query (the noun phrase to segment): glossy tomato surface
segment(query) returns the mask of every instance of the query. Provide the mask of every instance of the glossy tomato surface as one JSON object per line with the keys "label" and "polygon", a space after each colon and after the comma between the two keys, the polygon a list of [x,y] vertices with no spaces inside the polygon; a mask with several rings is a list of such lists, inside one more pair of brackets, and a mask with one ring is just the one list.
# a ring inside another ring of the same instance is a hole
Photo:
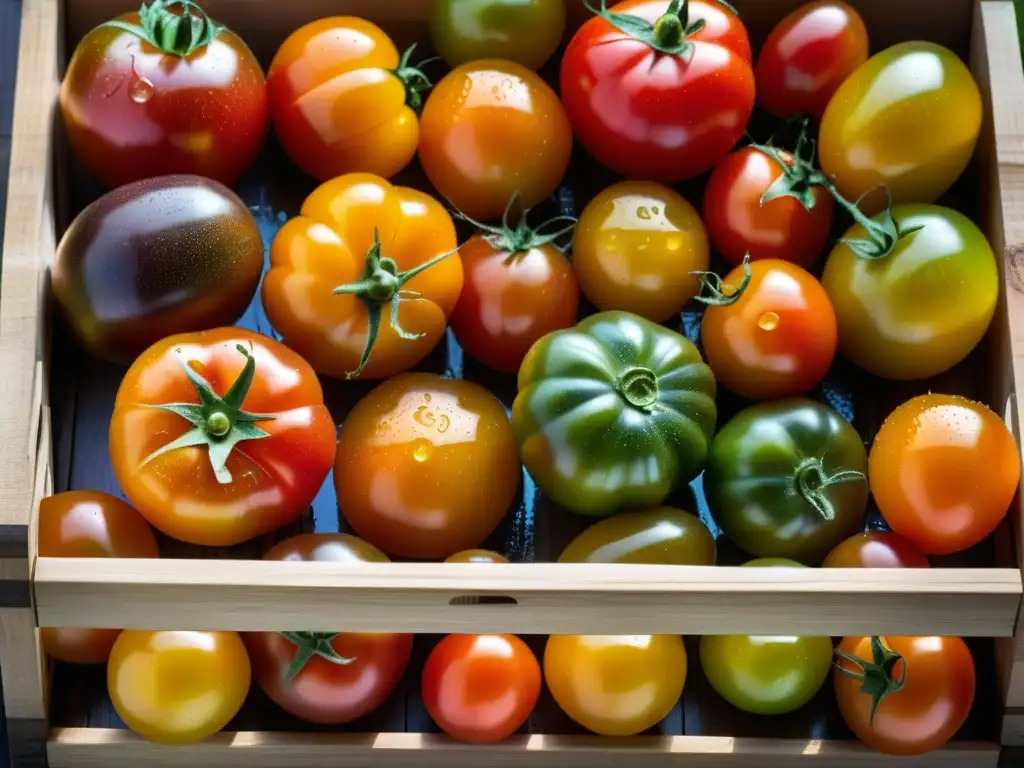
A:
{"label": "glossy tomato surface", "polygon": [[491,393],[474,383],[422,373],[408,373],[385,381],[356,404],[345,421],[340,432],[334,478],[339,503],[346,520],[358,534],[391,555],[421,559],[443,559],[461,550],[479,546],[504,517],[514,499],[521,473],[513,432],[504,407]]}
{"label": "glossy tomato surface", "polygon": [[514,61],[532,70],[537,70],[552,56],[561,41],[566,21],[565,0],[436,0],[433,4],[430,20],[430,35],[434,46],[448,64],[453,67],[478,59],[497,58]]}
{"label": "glossy tomato surface", "polygon": [[436,724],[453,738],[472,743],[487,743],[501,740],[515,732],[527,719],[535,706],[541,690],[541,669],[534,654],[521,639],[513,635],[481,635],[453,634],[444,638],[434,647],[424,667],[421,690],[425,707]]}
{"label": "glossy tomato surface", "polygon": [[239,711],[248,693],[251,680],[251,670],[245,647],[236,632],[162,631],[124,630],[114,644],[107,671],[108,690],[116,712],[128,727],[149,741],[165,744],[189,744],[201,741],[223,729]]}
{"label": "glossy tomato surface", "polygon": [[643,181],[626,181],[615,184],[601,192],[586,206],[579,219],[573,242],[573,265],[584,294],[598,309],[628,311],[656,322],[662,322],[679,313],[699,291],[701,281],[690,272],[707,270],[709,262],[708,236],[698,213],[682,195],[660,184]]}
{"label": "glossy tomato surface", "polygon": [[481,549],[471,549],[458,552],[446,558],[444,562],[449,563],[505,563],[509,562],[507,558],[500,554],[491,550]]}
{"label": "glossy tomato surface", "polygon": [[880,511],[892,529],[930,554],[945,554],[960,551],[976,544],[993,531],[1006,514],[1019,484],[1021,459],[1017,445],[1003,421],[985,405],[956,396],[931,394],[918,396],[898,407],[885,421],[873,441],[869,459],[871,488]]}
{"label": "glossy tomato surface", "polygon": [[659,507],[652,509],[618,514],[600,521],[582,531],[565,548],[559,558],[558,562],[624,563],[638,563],[688,565],[715,565],[717,554],[715,539],[699,518],[683,510],[669,507]]}
{"label": "glossy tomato surface", "polygon": [[823,567],[864,568],[930,568],[929,560],[914,543],[899,535],[888,531],[866,531],[855,535],[843,541],[830,552],[823,562]]}

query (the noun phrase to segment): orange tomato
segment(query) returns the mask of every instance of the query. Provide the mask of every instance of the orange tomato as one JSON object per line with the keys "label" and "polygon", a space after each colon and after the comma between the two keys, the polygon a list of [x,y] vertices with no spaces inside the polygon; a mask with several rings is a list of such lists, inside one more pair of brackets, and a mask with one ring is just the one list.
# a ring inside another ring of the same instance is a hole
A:
{"label": "orange tomato", "polygon": [[449,563],[509,563],[508,559],[502,555],[491,550],[481,549],[468,549],[454,554],[446,558],[444,562]]}
{"label": "orange tomato", "polygon": [[1021,457],[1015,441],[1001,419],[984,405],[955,395],[925,394],[905,402],[888,417],[875,437],[869,456],[869,476],[871,489],[880,511],[890,527],[929,554],[949,554],[975,545],[991,533],[1007,513],[1019,482]]}
{"label": "orange tomato", "polygon": [[454,69],[435,86],[425,104],[420,123],[419,159],[430,181],[458,210],[480,221],[499,217],[515,192],[526,208],[540,203],[557,189],[568,167],[572,148],[572,130],[558,96],[537,74],[511,61],[488,59],[470,62]]}
{"label": "orange tomato", "polygon": [[385,378],[413,367],[429,354],[442,337],[463,285],[463,267],[458,255],[455,229],[449,213],[437,200],[417,190],[396,186],[372,174],[347,174],[321,185],[305,199],[299,216],[287,222],[274,239],[261,294],[268,317],[287,345],[301,354],[321,374],[341,378]]}
{"label": "orange tomato", "polygon": [[865,531],[848,538],[835,547],[824,560],[823,567],[860,568],[929,568],[930,564],[926,556],[912,543],[900,535],[887,531]]}

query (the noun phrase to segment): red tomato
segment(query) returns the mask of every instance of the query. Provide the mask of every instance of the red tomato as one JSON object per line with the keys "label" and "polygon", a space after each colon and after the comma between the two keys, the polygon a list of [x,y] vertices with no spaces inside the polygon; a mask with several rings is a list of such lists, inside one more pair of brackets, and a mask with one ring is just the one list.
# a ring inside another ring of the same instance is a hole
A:
{"label": "red tomato", "polygon": [[[110,188],[145,178],[170,174],[196,174],[232,185],[253,162],[265,140],[268,127],[267,92],[262,68],[244,42],[229,30],[217,24],[192,3],[175,0],[153,0],[142,8],[144,16],[134,11],[95,28],[82,39],[71,58],[60,91],[60,108],[73,152],[98,179]],[[177,36],[167,34],[170,26],[179,24]]]}
{"label": "red tomato", "polygon": [[807,112],[819,121],[831,97],[847,77],[867,60],[869,51],[868,34],[863,20],[856,10],[846,3],[838,0],[820,0],[801,6],[787,16],[773,29],[759,55],[755,72],[758,99],[765,109],[780,118],[788,118]]}
{"label": "red tomato", "polygon": [[929,560],[913,543],[897,534],[887,531],[865,531],[848,538],[835,547],[824,560],[823,567],[910,568],[930,568]]}
{"label": "red tomato", "polygon": [[454,738],[471,743],[487,743],[500,740],[512,734],[526,721],[536,704],[541,688],[541,670],[535,655],[521,639],[512,635],[448,635],[435,646],[424,667],[422,681],[422,697],[428,712],[437,725]]}
{"label": "red tomato", "polygon": [[677,0],[627,0],[585,22],[572,39],[563,58],[560,77],[562,100],[577,137],[592,156],[610,169],[629,177],[672,183],[696,176],[717,164],[742,136],[753,109],[755,93],[748,33],[737,16],[724,5],[712,0],[694,0],[682,4]]}

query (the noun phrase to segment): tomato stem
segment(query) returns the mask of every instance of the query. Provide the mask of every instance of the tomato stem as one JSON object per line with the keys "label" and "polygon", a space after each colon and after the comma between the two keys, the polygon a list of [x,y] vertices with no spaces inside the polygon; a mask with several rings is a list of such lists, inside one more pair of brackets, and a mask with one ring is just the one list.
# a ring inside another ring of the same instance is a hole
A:
{"label": "tomato stem", "polygon": [[433,86],[432,80],[421,70],[427,64],[440,60],[440,57],[432,57],[421,61],[416,65],[410,65],[412,55],[418,45],[414,43],[404,51],[396,68],[389,71],[402,82],[406,92],[406,105],[419,115],[425,101],[424,96]]}
{"label": "tomato stem", "polygon": [[827,494],[827,488],[842,483],[857,481],[866,481],[866,476],[861,472],[854,470],[841,470],[829,476],[825,471],[823,461],[817,458],[808,458],[801,462],[795,471],[793,477],[793,482],[796,489],[805,500],[826,520],[830,521],[835,519],[835,509]]}
{"label": "tomato stem", "polygon": [[[700,292],[694,299],[710,306],[728,306],[737,302],[751,282],[752,276],[749,252],[743,259],[744,277],[739,286],[733,289],[730,285],[723,285],[721,277],[714,272],[706,271],[693,271],[688,274],[698,277],[701,282]],[[703,295],[706,288],[711,295]],[[731,289],[727,293],[726,289]]]}
{"label": "tomato stem", "polygon": [[[483,234],[483,239],[498,252],[508,254],[505,264],[512,264],[516,257],[532,249],[553,243],[557,249],[564,254],[566,248],[558,246],[557,241],[574,230],[578,220],[572,216],[559,216],[546,220],[536,227],[530,227],[528,223],[529,208],[523,209],[516,227],[510,225],[510,214],[519,196],[518,191],[511,196],[504,212],[501,226],[494,226],[476,221],[457,209],[453,210],[453,216],[470,224]],[[567,224],[553,233],[543,234],[540,231],[553,225],[558,225]]]}
{"label": "tomato stem", "polygon": [[341,633],[334,633],[308,632],[281,632],[281,636],[296,646],[296,651],[285,673],[285,682],[292,682],[312,658],[317,656],[337,665],[346,665],[352,663],[355,659],[340,656],[333,648],[332,642]]}
{"label": "tomato stem", "polygon": [[619,377],[616,383],[616,387],[625,400],[638,409],[646,410],[658,399],[659,389],[657,377],[650,369],[640,366],[626,369]]}
{"label": "tomato stem", "polygon": [[[908,671],[908,665],[903,657],[886,646],[880,637],[874,636],[871,640],[873,661],[867,661],[837,648],[835,653],[838,658],[835,662],[836,669],[844,675],[862,683],[861,691],[873,698],[869,718],[869,726],[873,724],[874,717],[881,703],[888,695],[898,692],[905,687]],[[896,666],[902,662],[902,674],[898,680],[893,675]],[[862,671],[856,672],[845,667],[843,661],[852,663]]]}
{"label": "tomato stem", "polygon": [[663,54],[677,56],[687,62],[693,57],[694,47],[689,37],[702,29],[705,24],[704,19],[699,19],[690,24],[688,0],[671,0],[664,14],[659,17],[654,24],[641,17],[610,11],[607,6],[607,0],[601,0],[600,8],[596,8],[590,4],[589,0],[583,0],[585,7],[592,13],[604,19],[610,24],[626,34],[645,43],[658,52]]}
{"label": "tomato stem", "polygon": [[[184,57],[211,43],[226,28],[212,20],[199,5],[191,0],[152,0],[148,4],[144,2],[139,11],[139,23],[135,24],[117,19],[109,21],[100,26],[120,29],[131,33],[166,54]],[[180,13],[176,13],[171,9],[176,6],[180,7]]]}

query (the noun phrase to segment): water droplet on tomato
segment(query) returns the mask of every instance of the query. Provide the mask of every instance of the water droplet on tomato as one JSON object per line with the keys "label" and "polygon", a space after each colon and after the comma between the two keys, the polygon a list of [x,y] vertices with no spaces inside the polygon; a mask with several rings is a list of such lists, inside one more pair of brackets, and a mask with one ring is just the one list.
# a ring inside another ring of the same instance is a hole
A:
{"label": "water droplet on tomato", "polygon": [[155,90],[153,83],[145,77],[139,76],[132,83],[129,89],[129,94],[132,101],[138,104],[143,104],[149,101],[153,97]]}
{"label": "water droplet on tomato", "polygon": [[645,220],[650,220],[652,217],[650,210],[646,207],[642,206],[637,209],[637,215],[640,219]]}
{"label": "water droplet on tomato", "polygon": [[757,324],[762,330],[771,331],[777,328],[780,319],[777,313],[769,311],[762,314],[757,320]]}
{"label": "water droplet on tomato", "polygon": [[433,452],[433,446],[427,439],[420,439],[415,442],[412,456],[415,461],[421,463],[427,461],[431,456]]}

